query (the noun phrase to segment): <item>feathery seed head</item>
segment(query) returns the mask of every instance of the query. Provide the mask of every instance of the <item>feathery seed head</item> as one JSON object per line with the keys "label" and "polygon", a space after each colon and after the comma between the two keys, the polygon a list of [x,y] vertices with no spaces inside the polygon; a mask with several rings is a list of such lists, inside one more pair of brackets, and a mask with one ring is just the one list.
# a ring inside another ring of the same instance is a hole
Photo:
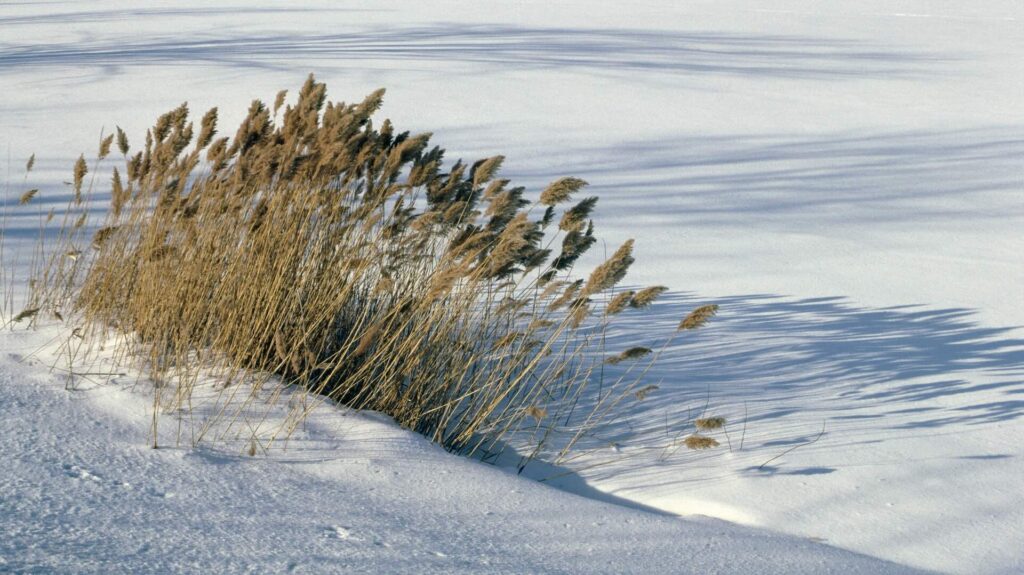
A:
{"label": "feathery seed head", "polygon": [[30,189],[22,194],[19,199],[19,205],[24,205],[29,203],[36,196],[39,191],[38,189]]}
{"label": "feathery seed head", "polygon": [[606,307],[605,314],[608,315],[615,315],[619,313],[628,306],[635,292],[631,290],[627,290],[615,295],[609,302]]}
{"label": "feathery seed head", "polygon": [[595,196],[584,199],[565,212],[559,224],[559,228],[564,231],[581,231],[585,228],[587,221],[599,198]]}
{"label": "feathery seed head", "polygon": [[653,352],[650,348],[643,347],[637,346],[639,347],[632,347],[615,356],[611,356],[605,360],[605,363],[614,365],[627,360],[632,360],[641,358]]}
{"label": "feathery seed head", "polygon": [[652,286],[639,291],[629,302],[630,307],[638,309],[643,309],[649,307],[660,295],[669,289],[665,286]]}
{"label": "feathery seed head", "polygon": [[275,115],[284,103],[288,92],[289,91],[285,89],[279,91],[276,96],[274,102],[273,108],[273,112]]}
{"label": "feathery seed head", "polygon": [[127,156],[129,149],[129,144],[127,136],[123,130],[119,127],[116,127],[116,134],[118,149],[123,156]]}
{"label": "feathery seed head", "polygon": [[209,144],[216,133],[216,128],[218,113],[218,109],[215,107],[209,110],[203,117],[201,121],[201,127],[199,136],[196,142],[197,149],[203,149]]}
{"label": "feathery seed head", "polygon": [[605,262],[597,267],[591,274],[584,290],[584,294],[591,295],[602,292],[613,287],[623,279],[634,260],[632,256],[633,239],[629,239]]}
{"label": "feathery seed head", "polygon": [[571,177],[565,177],[557,180],[551,184],[541,193],[539,201],[542,204],[551,207],[555,205],[570,200],[572,194],[589,184],[582,179]]}
{"label": "feathery seed head", "polygon": [[689,313],[680,323],[677,328],[677,331],[684,330],[690,330],[699,328],[705,325],[718,311],[718,304],[709,304],[711,305],[700,306]]}
{"label": "feathery seed head", "polygon": [[471,171],[472,181],[473,188],[478,188],[493,178],[499,170],[505,158],[501,155],[497,155],[487,159],[479,161],[474,165]]}
{"label": "feathery seed head", "polygon": [[88,171],[86,162],[83,155],[80,155],[74,166],[74,190],[76,198],[76,202],[80,203],[81,199],[80,198],[81,190],[84,178]]}
{"label": "feathery seed head", "polygon": [[108,156],[114,139],[114,134],[110,134],[101,140],[98,153],[98,158],[102,160]]}
{"label": "feathery seed head", "polygon": [[634,394],[635,398],[639,401],[643,401],[651,393],[659,389],[659,386],[651,384],[643,387],[637,390]]}

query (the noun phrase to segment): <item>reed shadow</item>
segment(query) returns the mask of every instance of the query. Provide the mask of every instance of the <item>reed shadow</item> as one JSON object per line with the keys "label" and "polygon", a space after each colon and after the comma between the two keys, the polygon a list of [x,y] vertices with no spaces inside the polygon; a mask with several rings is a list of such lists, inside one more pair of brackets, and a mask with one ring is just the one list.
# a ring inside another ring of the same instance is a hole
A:
{"label": "reed shadow", "polygon": [[1020,158],[1024,155],[1024,128],[1006,125],[963,130],[935,130],[850,132],[818,135],[737,133],[713,136],[677,135],[667,138],[619,141],[607,145],[548,151],[525,169],[510,161],[505,174],[536,189],[565,174],[565,166],[572,166],[572,174],[592,183],[586,191],[600,197],[598,216],[600,224],[626,227],[639,220],[664,228],[704,230],[736,225],[792,229],[797,226],[861,227],[865,224],[899,224],[1005,220],[1009,216],[1024,217],[1024,204],[1018,201],[1021,188]]}
{"label": "reed shadow", "polygon": [[[1024,415],[1024,341],[1019,327],[990,328],[976,322],[973,310],[912,305],[877,308],[859,306],[842,297],[796,298],[764,294],[708,298],[669,292],[647,312],[625,312],[607,333],[607,355],[642,342],[664,350],[651,368],[635,381],[640,366],[606,365],[602,375],[607,383],[623,375],[625,384],[658,386],[639,398],[627,392],[610,422],[581,438],[576,449],[597,454],[585,462],[597,464],[582,477],[571,463],[552,470],[544,463],[530,462],[525,473],[534,478],[556,476],[555,486],[599,499],[587,480],[606,480],[623,473],[635,473],[657,482],[674,464],[664,458],[686,453],[688,465],[713,465],[714,454],[663,447],[694,432],[693,420],[708,411],[730,420],[731,436],[716,432],[723,449],[746,451],[751,459],[770,460],[793,449],[836,449],[837,445],[879,444],[902,434],[878,432],[885,429],[956,433],[970,426],[988,426],[1018,420]],[[841,472],[840,468],[823,466],[791,467],[783,460],[745,470],[752,476],[821,476]],[[670,334],[689,311],[708,302],[719,305],[719,315],[706,327],[677,334],[670,342],[651,334]],[[1010,454],[954,453],[943,457],[984,461],[1006,459]],[[587,414],[602,392],[592,383],[578,411]],[[824,420],[822,428],[809,430],[806,425],[809,409]],[[748,434],[743,448],[739,427],[769,431]],[[505,457],[501,463],[512,467],[523,462]],[[634,459],[609,451],[608,447],[638,456]],[[809,448],[823,436],[828,439]]]}
{"label": "reed shadow", "polygon": [[[858,306],[842,297],[792,298],[775,295],[747,295],[707,299],[674,292],[652,308],[651,313],[623,317],[608,335],[608,349],[614,351],[655,333],[672,333],[678,320],[699,304],[714,303],[720,306],[720,315],[702,330],[677,334],[644,378],[660,388],[627,406],[628,415],[618,422],[618,442],[657,428],[667,415],[672,421],[689,422],[711,397],[717,406],[757,403],[745,420],[752,424],[786,418],[812,406],[830,411],[833,429],[878,428],[907,429],[937,429],[996,424],[1024,417],[1024,345],[1018,327],[986,327],[975,321],[973,310],[912,305],[877,308]],[[760,446],[782,448],[812,440],[806,432],[798,436],[771,438]],[[606,366],[606,377],[616,377],[623,366]]]}
{"label": "reed shadow", "polygon": [[[589,28],[535,27],[494,24],[478,25],[443,23],[426,26],[375,27],[325,34],[208,35],[204,37],[131,37],[80,39],[70,43],[0,44],[0,75],[28,67],[69,66],[117,71],[120,67],[177,64],[292,70],[297,59],[319,68],[371,60],[412,63],[446,63],[500,65],[500,70],[542,68],[601,73],[648,71],[680,76],[721,75],[803,79],[853,80],[873,76],[908,78],[930,73],[932,64],[953,60],[951,55],[917,52],[860,41],[813,36]],[[104,18],[123,24],[122,18],[160,17],[160,11],[110,11],[47,17],[100,21]]]}

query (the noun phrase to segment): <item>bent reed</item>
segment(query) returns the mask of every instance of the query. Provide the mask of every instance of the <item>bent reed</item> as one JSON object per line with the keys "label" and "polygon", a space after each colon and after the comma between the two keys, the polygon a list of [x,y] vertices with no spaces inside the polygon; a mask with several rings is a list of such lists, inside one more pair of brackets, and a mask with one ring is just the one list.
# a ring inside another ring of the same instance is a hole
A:
{"label": "bent reed", "polygon": [[[525,429],[537,445],[561,454],[635,389],[632,381],[602,382],[603,392],[584,400],[586,386],[604,369],[604,353],[588,351],[615,315],[645,308],[667,288],[656,286],[634,292],[615,290],[633,262],[631,239],[584,279],[573,277],[574,263],[596,243],[591,215],[598,198],[588,196],[569,205],[587,182],[562,177],[543,190],[535,204],[526,199],[525,190],[498,176],[503,156],[444,167],[442,148],[430,145],[430,134],[401,133],[386,119],[377,126],[370,117],[382,106],[383,89],[354,104],[327,102],[325,85],[309,76],[292,106],[281,91],[271,107],[254,100],[233,138],[217,137],[217,108],[206,113],[195,127],[186,104],[161,116],[134,154],[123,130],[101,139],[99,158],[119,152],[125,165],[112,169],[109,204],[100,229],[86,237],[86,215],[93,187],[82,185],[90,171],[83,156],[75,163],[72,202],[64,217],[58,246],[34,277],[29,310],[44,310],[76,324],[75,337],[117,341],[117,361],[139,367],[154,380],[154,421],[159,412],[188,408],[201,372],[222,374],[226,393],[243,387],[232,382],[257,381],[248,393],[255,394],[271,377],[354,408],[380,411],[454,452],[488,454]],[[608,363],[637,359],[651,350],[633,346]],[[714,312],[707,307],[682,328],[698,327]]]}

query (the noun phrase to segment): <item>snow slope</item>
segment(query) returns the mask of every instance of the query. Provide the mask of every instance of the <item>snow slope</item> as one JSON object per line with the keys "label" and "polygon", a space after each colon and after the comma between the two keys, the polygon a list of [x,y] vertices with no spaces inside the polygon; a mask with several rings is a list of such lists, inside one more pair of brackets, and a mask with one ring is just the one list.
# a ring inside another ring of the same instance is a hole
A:
{"label": "snow slope", "polygon": [[[224,127],[233,125],[253,99],[298,86],[310,70],[327,83],[332,98],[354,100],[383,85],[389,89],[383,113],[404,128],[428,131],[457,158],[506,154],[503,176],[537,188],[559,175],[583,176],[602,199],[595,219],[610,249],[627,237],[637,237],[637,262],[629,281],[677,289],[647,316],[632,318],[611,335],[613,344],[658,343],[687,310],[700,303],[719,302],[722,313],[709,329],[674,340],[647,378],[659,388],[592,444],[598,451],[563,470],[531,469],[533,477],[592,495],[625,499],[670,513],[710,515],[926,569],[962,573],[1014,573],[1024,570],[1024,451],[1018,443],[1024,429],[1024,183],[1024,6],[1015,1],[724,2],[343,3],[229,3],[29,2],[0,4],[0,141],[10,159],[1,168],[12,194],[20,190],[23,158],[36,151],[39,160],[31,181],[43,202],[58,202],[75,156],[94,150],[99,128],[120,125],[138,138],[155,116],[187,99],[196,111],[220,105]],[[458,525],[494,535],[499,550],[533,548],[521,562],[495,563],[494,570],[538,570],[552,531],[528,535],[522,523],[460,518]],[[108,431],[65,430],[151,462],[171,455],[140,450],[144,407],[120,409],[128,395],[92,413],[107,419],[124,410],[122,427]],[[696,454],[664,447],[688,431],[687,420],[705,409],[730,419],[725,449]],[[299,488],[300,464],[230,459],[227,469],[271,468],[264,485],[271,494]],[[513,479],[471,463],[442,458],[462,491]],[[561,511],[595,505],[516,481],[525,504]],[[59,411],[81,405],[43,386],[3,385],[4,391]],[[200,450],[163,471],[217,483],[237,474],[208,470]],[[8,253],[28,254],[35,220],[7,224]],[[592,542],[606,532],[587,531],[561,548],[590,545],[616,562],[623,552]],[[407,449],[399,459],[429,457],[430,449],[391,429]],[[4,373],[46,379],[41,369],[7,364]],[[696,526],[672,520],[659,528],[668,538]],[[377,530],[414,537],[403,518]],[[296,506],[294,518],[340,512]],[[569,558],[549,569],[586,570]],[[5,427],[31,424],[4,414]],[[601,504],[595,514],[626,513]],[[742,567],[711,562],[729,573]],[[44,451],[72,450],[74,441]],[[128,552],[111,544],[108,557]]]}
{"label": "snow slope", "polygon": [[147,448],[147,399],[130,376],[95,386],[83,377],[74,391],[64,391],[64,378],[44,369],[54,359],[47,353],[60,330],[50,329],[35,333],[4,333],[0,338],[0,446],[6,455],[0,485],[0,571],[19,573],[424,573],[907,573],[911,570],[809,541],[707,520],[684,520],[590,500],[547,487],[485,464],[456,457],[380,417],[323,407],[291,441],[266,457],[247,457],[232,448]]}

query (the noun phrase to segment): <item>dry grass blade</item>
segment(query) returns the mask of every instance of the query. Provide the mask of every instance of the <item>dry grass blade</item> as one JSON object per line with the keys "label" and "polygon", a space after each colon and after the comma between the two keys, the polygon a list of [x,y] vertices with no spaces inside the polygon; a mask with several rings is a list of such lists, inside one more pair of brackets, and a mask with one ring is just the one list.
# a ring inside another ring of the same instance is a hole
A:
{"label": "dry grass blade", "polygon": [[374,325],[364,333],[359,340],[358,344],[353,352],[354,356],[362,356],[370,350],[380,335],[382,326]]}

